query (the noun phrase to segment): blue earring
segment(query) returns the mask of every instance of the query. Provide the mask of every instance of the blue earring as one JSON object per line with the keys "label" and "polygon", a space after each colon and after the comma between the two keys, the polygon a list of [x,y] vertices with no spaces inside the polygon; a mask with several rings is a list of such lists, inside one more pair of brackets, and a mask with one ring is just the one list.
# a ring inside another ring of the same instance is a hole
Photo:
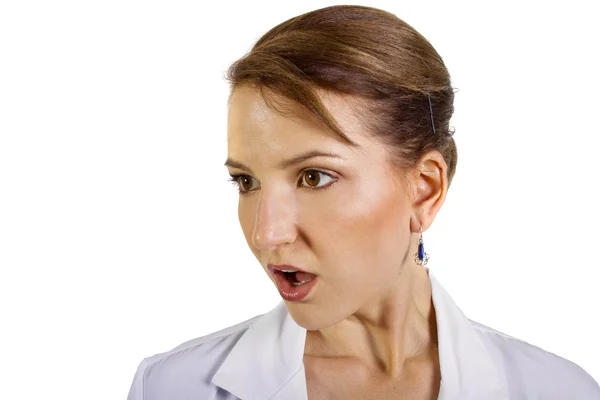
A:
{"label": "blue earring", "polygon": [[423,241],[422,236],[422,227],[420,230],[420,235],[418,249],[417,253],[414,254],[414,258],[415,262],[419,265],[426,265],[429,259],[429,254],[425,253]]}

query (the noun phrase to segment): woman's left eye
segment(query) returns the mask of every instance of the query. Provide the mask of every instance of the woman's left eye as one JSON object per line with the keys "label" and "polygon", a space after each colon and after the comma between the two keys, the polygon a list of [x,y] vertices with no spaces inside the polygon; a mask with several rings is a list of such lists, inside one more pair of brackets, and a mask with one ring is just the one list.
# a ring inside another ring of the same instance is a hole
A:
{"label": "woman's left eye", "polygon": [[[334,177],[324,172],[317,170],[307,170],[302,172],[301,179],[301,183],[306,183],[308,187],[313,188],[319,188],[324,186],[330,182],[334,180]],[[322,186],[318,184],[324,183]]]}

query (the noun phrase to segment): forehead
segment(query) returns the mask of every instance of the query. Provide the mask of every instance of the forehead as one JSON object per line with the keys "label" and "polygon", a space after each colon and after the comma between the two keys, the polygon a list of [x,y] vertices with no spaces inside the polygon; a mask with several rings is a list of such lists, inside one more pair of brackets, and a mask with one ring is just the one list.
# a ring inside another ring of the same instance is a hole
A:
{"label": "forehead", "polygon": [[327,109],[334,117],[349,138],[358,144],[358,148],[354,148],[312,118],[309,113],[296,103],[277,95],[270,95],[274,104],[268,105],[259,89],[249,86],[243,86],[235,89],[229,100],[228,125],[228,148],[230,156],[234,157],[243,150],[247,152],[254,148],[270,154],[290,154],[290,150],[315,149],[325,148],[348,153],[369,149],[380,154],[383,149],[382,144],[365,134],[363,125],[356,115],[354,104],[343,97],[322,91],[317,92]]}

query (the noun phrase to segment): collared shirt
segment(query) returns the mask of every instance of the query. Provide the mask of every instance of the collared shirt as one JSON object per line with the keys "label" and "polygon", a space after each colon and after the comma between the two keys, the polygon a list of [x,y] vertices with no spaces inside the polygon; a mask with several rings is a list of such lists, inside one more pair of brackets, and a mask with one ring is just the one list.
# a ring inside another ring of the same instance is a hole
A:
{"label": "collared shirt", "polygon": [[[295,323],[282,300],[272,311],[212,334],[186,342],[170,351],[146,358],[139,364],[127,400],[308,400],[303,360],[306,330]],[[472,321],[465,316],[429,270],[432,296],[437,322],[439,359],[441,375],[439,400],[561,399],[570,400],[600,400],[600,388],[595,380],[577,365],[556,355]]]}

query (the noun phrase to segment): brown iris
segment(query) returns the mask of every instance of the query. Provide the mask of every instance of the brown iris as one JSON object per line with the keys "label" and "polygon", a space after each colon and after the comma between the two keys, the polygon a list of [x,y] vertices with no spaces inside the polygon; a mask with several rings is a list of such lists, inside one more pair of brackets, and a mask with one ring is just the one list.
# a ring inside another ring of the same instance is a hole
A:
{"label": "brown iris", "polygon": [[[244,191],[250,191],[252,186],[252,178],[248,176],[242,176],[240,180],[241,181],[240,184],[241,186]],[[248,187],[244,186],[247,185],[248,185]]]}
{"label": "brown iris", "polygon": [[304,174],[306,183],[310,186],[316,186],[319,184],[320,180],[319,173],[316,171],[306,171]]}

